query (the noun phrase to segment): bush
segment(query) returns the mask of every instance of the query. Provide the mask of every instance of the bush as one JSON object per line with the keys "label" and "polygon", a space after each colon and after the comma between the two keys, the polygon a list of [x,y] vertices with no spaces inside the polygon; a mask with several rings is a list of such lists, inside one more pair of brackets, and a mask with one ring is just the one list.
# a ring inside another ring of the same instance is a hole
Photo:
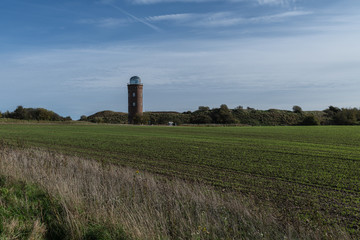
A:
{"label": "bush", "polygon": [[140,114],[136,114],[133,119],[133,123],[136,124],[140,125],[147,124],[148,124],[149,120],[149,116],[148,115]]}
{"label": "bush", "polygon": [[293,112],[296,113],[300,113],[301,114],[303,112],[301,107],[296,105],[294,106],[293,107]]}
{"label": "bush", "polygon": [[232,124],[236,122],[234,117],[233,117],[232,113],[227,106],[228,105],[223,104],[218,108],[212,109],[211,114],[212,119],[213,123],[222,124]]}
{"label": "bush", "polygon": [[25,108],[21,106],[18,106],[13,113],[8,111],[4,114],[4,117],[9,118],[23,120],[52,121],[60,121],[64,120],[64,118],[52,111],[42,108]]}
{"label": "bush", "polygon": [[342,125],[354,125],[358,124],[359,116],[359,110],[355,108],[353,109],[343,109],[335,114],[333,117],[333,120],[335,124]]}
{"label": "bush", "polygon": [[106,111],[101,111],[87,117],[84,115],[83,114],[82,118],[84,122],[86,118],[86,121],[97,123],[110,123],[117,124],[122,123],[124,124],[128,122],[128,114],[120,112]]}
{"label": "bush", "polygon": [[324,111],[326,115],[328,118],[328,124],[345,125],[355,125],[359,124],[360,118],[360,109],[354,108],[343,108],[341,109],[336,107],[330,106],[329,107],[329,108],[325,110]]}
{"label": "bush", "polygon": [[308,125],[306,126],[315,125],[320,125],[320,123],[318,119],[314,116],[312,115],[308,115],[310,116],[306,116],[303,120],[300,125]]}

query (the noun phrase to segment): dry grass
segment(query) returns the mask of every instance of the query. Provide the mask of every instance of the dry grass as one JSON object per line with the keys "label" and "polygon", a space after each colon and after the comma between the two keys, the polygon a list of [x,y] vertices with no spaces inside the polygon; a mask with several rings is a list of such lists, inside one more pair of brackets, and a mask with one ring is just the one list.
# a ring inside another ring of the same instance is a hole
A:
{"label": "dry grass", "polygon": [[28,221],[27,223],[21,222],[17,219],[12,219],[7,222],[3,222],[3,228],[2,232],[0,236],[0,239],[22,239],[21,232],[25,232],[29,230],[31,230],[31,231],[27,239],[32,240],[40,240],[44,239],[46,232],[46,227],[37,219],[30,223]]}
{"label": "dry grass", "polygon": [[[323,231],[310,231],[297,227],[282,224],[276,211],[270,207],[260,206],[252,199],[233,192],[223,192],[203,184],[186,182],[178,179],[168,179],[132,169],[68,156],[38,149],[16,149],[4,146],[0,151],[0,174],[14,177],[14,178],[39,185],[53,196],[59,198],[65,213],[67,231],[70,239],[83,239],[87,226],[106,226],[112,231],[124,230],[131,238],[144,239],[319,239],[324,237]],[[346,234],[330,230],[328,238],[349,238]],[[34,236],[43,235],[44,227],[34,225]]]}

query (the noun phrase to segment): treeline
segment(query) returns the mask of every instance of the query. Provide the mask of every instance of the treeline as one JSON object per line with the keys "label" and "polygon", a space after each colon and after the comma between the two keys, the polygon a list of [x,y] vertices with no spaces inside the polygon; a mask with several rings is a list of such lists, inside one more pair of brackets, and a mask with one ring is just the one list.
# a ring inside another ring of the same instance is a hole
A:
{"label": "treeline", "polygon": [[0,113],[0,117],[3,118],[7,118],[23,120],[28,120],[47,121],[70,121],[72,120],[70,116],[66,117],[63,117],[52,111],[42,108],[24,108],[23,106],[19,106],[12,112],[7,111],[4,113]]}
{"label": "treeline", "polygon": [[298,113],[290,111],[273,109],[265,110],[257,110],[249,107],[245,109],[240,106],[230,110],[224,103],[218,108],[210,108],[205,106],[201,106],[195,111],[191,112],[191,111],[175,114],[168,114],[164,113],[162,114],[146,113],[140,118],[140,123],[144,123],[148,122],[151,124],[165,124],[169,122],[172,122],[177,125],[186,124],[204,124],[241,125],[264,126],[287,125],[297,125],[302,123],[305,117],[304,112]]}
{"label": "treeline", "polygon": [[[304,111],[298,106],[294,106],[292,111],[275,109],[263,110],[258,110],[249,107],[245,108],[239,106],[231,110],[224,104],[217,108],[210,108],[205,106],[201,106],[194,112],[189,111],[181,113],[175,112],[146,112],[141,116],[136,116],[134,120],[136,124],[148,124],[161,125],[171,123],[175,125],[192,124],[212,124],[235,125],[269,126],[286,125],[360,125],[360,109],[354,108],[339,108],[331,106],[323,111]],[[116,123],[127,124],[127,114],[109,111],[103,111],[87,117],[83,115],[80,120],[98,123]]]}
{"label": "treeline", "polygon": [[[172,124],[176,125],[191,124],[212,124],[235,125],[269,126],[288,125],[360,125],[360,109],[356,108],[341,108],[330,106],[326,109],[322,111],[303,111],[300,106],[294,106],[292,111],[275,109],[263,110],[258,110],[249,107],[245,108],[239,106],[233,109],[229,109],[224,103],[218,108],[210,108],[206,106],[201,106],[194,112],[189,111],[181,113],[175,112],[146,112],[142,115],[136,116],[134,120],[136,124],[157,125]],[[12,112],[0,113],[0,118],[8,118],[24,120],[51,121],[71,121],[71,117],[63,117],[52,111],[42,108],[25,108],[19,106]],[[127,124],[128,120],[127,113],[108,111],[102,111],[89,116],[82,115],[79,121],[84,121],[96,123]]]}

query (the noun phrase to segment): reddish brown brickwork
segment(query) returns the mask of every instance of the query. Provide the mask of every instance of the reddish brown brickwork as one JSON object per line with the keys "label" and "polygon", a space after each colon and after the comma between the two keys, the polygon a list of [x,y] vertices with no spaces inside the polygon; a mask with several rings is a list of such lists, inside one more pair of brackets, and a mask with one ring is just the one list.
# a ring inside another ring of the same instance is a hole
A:
{"label": "reddish brown brickwork", "polygon": [[134,117],[137,115],[142,115],[143,113],[143,83],[142,85],[139,78],[139,82],[134,84],[130,79],[130,84],[128,84],[128,123],[133,125],[134,121]]}

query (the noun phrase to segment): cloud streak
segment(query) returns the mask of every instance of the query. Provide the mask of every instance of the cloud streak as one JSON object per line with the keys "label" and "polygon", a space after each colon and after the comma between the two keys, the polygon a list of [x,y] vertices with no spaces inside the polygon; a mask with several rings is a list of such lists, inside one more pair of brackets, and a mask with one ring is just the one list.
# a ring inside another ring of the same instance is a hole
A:
{"label": "cloud streak", "polygon": [[146,5],[150,4],[167,3],[183,2],[192,3],[201,3],[221,1],[222,0],[129,0],[134,4],[142,4]]}
{"label": "cloud streak", "polygon": [[144,19],[138,17],[126,11],[114,4],[110,1],[106,0],[108,1],[103,2],[103,3],[108,5],[115,9],[119,10],[121,12],[131,18],[137,22],[139,22],[158,32],[161,32],[162,30],[156,26],[150,23]]}
{"label": "cloud streak", "polygon": [[296,2],[296,0],[257,0],[258,4],[261,5],[274,5],[289,6],[291,4]]}
{"label": "cloud streak", "polygon": [[188,21],[199,17],[200,16],[202,15],[198,14],[194,14],[182,13],[180,14],[170,14],[162,15],[147,17],[146,20],[154,22],[161,21]]}
{"label": "cloud streak", "polygon": [[135,22],[140,22],[145,24],[155,30],[161,32],[160,28],[151,23],[159,22],[157,23],[164,22],[173,23],[186,26],[192,28],[201,28],[205,27],[209,28],[224,27],[230,27],[238,25],[255,24],[265,24],[284,21],[290,18],[300,17],[313,14],[312,12],[306,11],[288,11],[277,14],[254,17],[249,18],[243,17],[239,17],[239,14],[234,12],[201,13],[185,13],[169,14],[145,17],[146,18],[137,18],[139,17],[128,19],[111,18],[95,19],[83,19],[77,22],[83,24],[89,24],[97,26],[97,27],[110,28],[125,26]]}
{"label": "cloud streak", "polygon": [[[259,5],[273,5],[288,6],[296,2],[296,0],[129,0],[131,3],[136,4],[150,5],[150,4],[171,3],[181,2],[186,3],[200,3],[219,2],[229,2],[236,3],[253,2],[257,3]],[[102,0],[105,1],[114,1],[112,0]]]}
{"label": "cloud streak", "polygon": [[267,23],[283,21],[289,18],[304,16],[313,14],[312,12],[306,11],[288,11],[278,14],[261,16],[248,18],[238,16],[239,14],[232,12],[223,12],[203,14],[191,14],[187,13],[179,14],[161,15],[157,16],[147,17],[146,20],[151,22],[170,21],[194,27],[227,27],[239,25],[244,24],[248,24]]}
{"label": "cloud streak", "polygon": [[95,25],[95,26],[103,28],[114,28],[128,25],[130,22],[129,20],[116,18],[104,18],[100,19],[83,19],[78,21],[79,24]]}

